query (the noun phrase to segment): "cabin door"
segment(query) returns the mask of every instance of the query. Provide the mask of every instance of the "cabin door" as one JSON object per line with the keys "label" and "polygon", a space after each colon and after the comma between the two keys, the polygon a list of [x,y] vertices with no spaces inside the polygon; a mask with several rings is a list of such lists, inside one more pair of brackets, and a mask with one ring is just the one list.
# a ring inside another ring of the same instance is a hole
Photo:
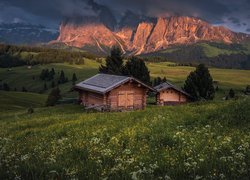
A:
{"label": "cabin door", "polygon": [[118,105],[119,107],[123,107],[127,108],[129,107],[133,107],[134,103],[134,92],[132,91],[120,91],[118,95]]}

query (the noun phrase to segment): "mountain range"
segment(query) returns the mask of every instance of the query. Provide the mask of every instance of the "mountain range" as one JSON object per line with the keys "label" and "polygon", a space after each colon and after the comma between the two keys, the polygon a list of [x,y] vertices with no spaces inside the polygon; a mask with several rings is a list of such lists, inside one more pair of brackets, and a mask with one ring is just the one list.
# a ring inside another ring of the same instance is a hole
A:
{"label": "mountain range", "polygon": [[56,39],[58,35],[58,31],[53,29],[50,29],[40,25],[35,25],[23,23],[13,23],[5,24],[7,23],[3,23],[1,24],[0,25],[0,43],[11,44],[32,45],[42,43],[47,43],[52,40]]}
{"label": "mountain range", "polygon": [[0,24],[0,43],[19,44],[35,44],[44,43],[50,46],[56,47],[67,46],[76,47],[91,52],[91,53],[108,54],[112,46],[119,46],[126,55],[136,55],[147,54],[161,51],[175,45],[188,45],[200,42],[219,42],[228,44],[235,43],[250,42],[250,35],[242,33],[236,33],[222,26],[215,26],[201,19],[193,17],[181,16],[161,17],[155,18],[139,15],[131,11],[125,12],[122,17],[116,17],[108,7],[98,4],[91,0],[87,3],[96,14],[80,16],[74,15],[71,17],[65,17],[60,26],[58,31],[47,28],[43,26],[17,23],[15,24]]}
{"label": "mountain range", "polygon": [[84,49],[92,50],[96,50],[103,53],[107,53],[110,47],[115,46],[119,46],[123,51],[125,53],[132,55],[147,54],[165,49],[172,45],[191,44],[202,41],[230,43],[240,43],[250,40],[250,35],[242,33],[237,33],[221,26],[214,26],[203,20],[197,18],[180,16],[176,16],[165,18],[160,17],[156,19],[151,19],[130,14],[124,17],[118,25],[111,28],[103,22],[99,20],[93,21],[85,20],[81,22],[71,21],[65,21],[61,24],[57,40],[51,42],[51,44],[59,43]]}

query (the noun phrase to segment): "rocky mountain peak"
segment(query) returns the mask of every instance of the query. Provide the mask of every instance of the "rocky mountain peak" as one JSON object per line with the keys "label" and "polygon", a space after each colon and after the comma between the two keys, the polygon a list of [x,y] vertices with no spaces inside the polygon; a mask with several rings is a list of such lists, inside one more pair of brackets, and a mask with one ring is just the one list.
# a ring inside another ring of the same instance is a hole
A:
{"label": "rocky mountain peak", "polygon": [[76,26],[69,22],[63,24],[60,29],[60,34],[56,42],[60,42],[69,45],[83,48],[87,46],[97,47],[100,51],[105,52],[103,47],[120,46],[124,53],[139,54],[148,53],[164,49],[173,44],[189,44],[201,41],[218,41],[227,43],[240,42],[250,38],[248,35],[241,33],[235,33],[224,27],[213,26],[207,22],[197,18],[181,16],[175,16],[166,18],[164,17],[159,17],[156,21],[147,19],[142,20],[137,16],[131,13],[131,17],[122,19],[120,28],[114,30],[106,25],[107,24],[102,21],[91,22],[83,24],[79,24]]}

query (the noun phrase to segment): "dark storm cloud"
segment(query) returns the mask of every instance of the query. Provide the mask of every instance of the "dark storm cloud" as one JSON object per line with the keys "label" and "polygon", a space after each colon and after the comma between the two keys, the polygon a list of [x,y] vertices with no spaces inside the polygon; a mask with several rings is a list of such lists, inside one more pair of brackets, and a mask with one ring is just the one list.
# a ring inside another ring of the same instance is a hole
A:
{"label": "dark storm cloud", "polygon": [[[246,22],[248,28],[249,28],[250,8],[250,1],[248,0],[197,0],[91,0],[99,4],[104,5],[110,9],[118,20],[127,10],[129,10],[135,13],[152,17],[179,15],[192,16],[201,18],[215,24],[226,24],[233,27],[234,25]],[[1,0],[0,5],[0,21],[4,21],[11,17],[26,21],[31,21],[32,17],[34,22],[39,21],[46,21],[51,23],[55,22],[59,23],[64,17],[79,16],[94,16],[98,14],[89,3],[90,0]],[[10,16],[7,18],[8,12]],[[12,11],[14,7],[15,12]],[[6,9],[3,12],[2,9]]]}
{"label": "dark storm cloud", "polygon": [[100,3],[108,6],[114,10],[116,10],[120,12],[124,11],[128,9],[133,10],[138,13],[139,12],[145,15],[152,16],[159,16],[180,15],[184,15],[201,17],[210,21],[219,21],[223,15],[230,13],[229,8],[218,0],[200,1],[202,0],[125,0],[127,1],[121,0],[96,0]]}
{"label": "dark storm cloud", "polygon": [[239,24],[240,22],[240,20],[239,19],[234,17],[229,17],[231,18],[228,18],[231,22],[235,24]]}

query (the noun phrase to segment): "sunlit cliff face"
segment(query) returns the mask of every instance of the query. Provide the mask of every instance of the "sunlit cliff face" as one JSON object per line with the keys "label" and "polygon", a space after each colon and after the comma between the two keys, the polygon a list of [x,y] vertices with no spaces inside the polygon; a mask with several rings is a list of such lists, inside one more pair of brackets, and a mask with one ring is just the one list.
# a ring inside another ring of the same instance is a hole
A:
{"label": "sunlit cliff face", "polygon": [[240,33],[233,32],[226,28],[218,26],[213,26],[208,23],[197,18],[185,17],[171,17],[169,18],[158,18],[156,22],[141,22],[135,27],[128,27],[116,28],[116,30],[112,30],[100,22],[85,23],[76,25],[72,23],[63,23],[60,28],[60,34],[57,40],[51,43],[59,42],[64,43],[67,45],[79,47],[90,46],[95,46],[101,51],[105,52],[104,47],[111,47],[115,45],[120,47],[125,52],[133,54],[141,54],[148,53],[163,49],[174,44],[189,44],[201,41],[218,41],[227,43],[240,42],[249,39],[248,35]]}

